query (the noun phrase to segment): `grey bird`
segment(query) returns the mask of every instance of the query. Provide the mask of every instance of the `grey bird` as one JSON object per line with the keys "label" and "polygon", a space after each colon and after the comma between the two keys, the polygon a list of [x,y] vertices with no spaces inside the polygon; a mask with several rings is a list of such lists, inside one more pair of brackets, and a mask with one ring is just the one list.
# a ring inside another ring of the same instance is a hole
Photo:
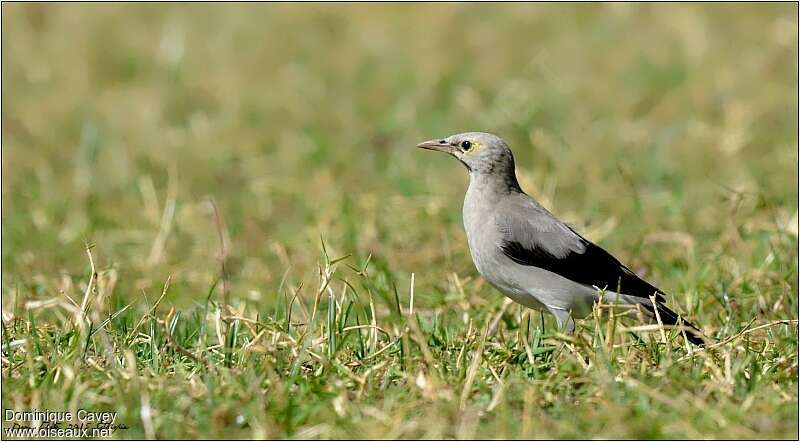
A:
{"label": "grey bird", "polygon": [[608,252],[583,237],[568,225],[562,222],[521,189],[516,177],[514,156],[508,146],[500,137],[487,133],[469,132],[420,143],[416,147],[448,153],[461,161],[469,172],[470,179],[463,206],[463,220],[472,259],[479,273],[496,288],[514,301],[527,307],[551,312],[562,330],[570,334],[575,330],[574,317],[585,317],[591,312],[593,304],[602,296],[604,302],[620,305],[640,306],[654,319],[656,313],[664,325],[682,324],[688,328],[686,337],[698,346],[704,343],[699,330],[666,306],[665,293],[642,279]]}

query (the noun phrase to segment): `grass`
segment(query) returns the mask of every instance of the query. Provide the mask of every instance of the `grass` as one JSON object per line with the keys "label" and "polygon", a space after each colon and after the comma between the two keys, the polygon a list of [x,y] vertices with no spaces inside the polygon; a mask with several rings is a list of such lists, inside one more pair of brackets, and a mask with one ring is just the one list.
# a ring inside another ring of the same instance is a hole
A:
{"label": "grass", "polygon": [[[797,37],[797,4],[612,4],[604,5],[243,5],[3,4],[2,408],[118,411],[119,438],[798,438]],[[500,133],[515,150],[522,187],[668,293],[669,304],[705,330],[715,343],[704,350],[687,348],[676,330],[640,329],[599,306],[571,338],[555,333],[552,318],[509,304],[476,274],[468,252],[459,215],[467,176],[453,159],[413,149],[415,142],[467,129]]]}

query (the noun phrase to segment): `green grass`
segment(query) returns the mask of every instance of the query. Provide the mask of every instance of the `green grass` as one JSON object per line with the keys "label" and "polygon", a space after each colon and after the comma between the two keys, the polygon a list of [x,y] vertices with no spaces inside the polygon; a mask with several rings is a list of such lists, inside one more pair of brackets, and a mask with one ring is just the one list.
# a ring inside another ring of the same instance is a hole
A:
{"label": "green grass", "polygon": [[[797,179],[797,4],[431,5],[219,5],[3,4],[2,408],[118,411],[118,438],[798,438]],[[637,325],[598,309],[571,338],[557,335],[551,318],[510,304],[475,273],[459,215],[467,176],[457,161],[412,148],[418,141],[465,130],[486,130],[504,136],[516,153],[521,184],[529,193],[668,293],[669,303],[718,342],[706,350],[688,349],[674,330],[629,331]]]}

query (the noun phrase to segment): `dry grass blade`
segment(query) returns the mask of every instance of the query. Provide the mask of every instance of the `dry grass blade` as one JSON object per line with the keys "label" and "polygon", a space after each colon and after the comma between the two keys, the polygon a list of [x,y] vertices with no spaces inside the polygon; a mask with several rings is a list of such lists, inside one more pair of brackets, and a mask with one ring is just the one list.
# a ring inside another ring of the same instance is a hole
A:
{"label": "dry grass blade", "polygon": [[142,324],[148,319],[154,316],[156,310],[165,297],[168,291],[171,281],[171,275],[168,276],[163,286],[161,294],[152,307],[150,307],[146,314],[142,316],[133,329],[129,332],[129,336],[134,336]]}
{"label": "dry grass blade", "polygon": [[664,329],[664,325],[661,318],[658,305],[656,299],[656,295],[651,295],[649,298],[651,302],[653,309],[654,314],[658,324],[658,328],[662,341],[662,343],[667,344],[667,338],[666,333]]}
{"label": "dry grass blade", "polygon": [[721,347],[728,344],[756,331],[772,327],[778,325],[793,325],[797,326],[799,322],[798,320],[779,320],[757,326],[758,327],[749,328],[757,318],[752,318],[746,326],[738,333],[714,344],[708,345],[697,349],[688,355],[678,359],[678,362],[684,361],[690,359],[693,355]]}
{"label": "dry grass blade", "polygon": [[223,293],[222,304],[226,309],[230,304],[230,298],[229,277],[227,269],[227,260],[229,252],[225,234],[224,225],[216,203],[213,198],[208,198],[208,201],[212,208],[215,225],[219,243],[219,251],[218,258],[220,265],[220,278],[222,282],[222,289]]}
{"label": "dry grass blade", "polygon": [[500,309],[492,321],[488,324],[474,353],[468,370],[460,398],[459,408],[463,410],[466,406],[466,402],[468,398],[483,355],[483,351],[487,337],[495,331],[501,319],[507,308],[511,303],[510,299],[505,299]]}
{"label": "dry grass blade", "polygon": [[178,344],[172,335],[170,329],[170,325],[172,321],[175,311],[172,307],[164,319],[164,325],[165,335],[170,343],[176,351],[182,355],[188,358],[197,363],[201,364],[202,362],[200,359]]}
{"label": "dry grass blade", "polygon": [[97,279],[97,273],[94,262],[93,256],[91,250],[94,246],[87,243],[85,246],[85,250],[89,260],[91,273],[90,278],[87,284],[83,299],[80,308],[80,316],[76,318],[76,321],[82,329],[84,327],[89,301],[95,288],[95,282]]}

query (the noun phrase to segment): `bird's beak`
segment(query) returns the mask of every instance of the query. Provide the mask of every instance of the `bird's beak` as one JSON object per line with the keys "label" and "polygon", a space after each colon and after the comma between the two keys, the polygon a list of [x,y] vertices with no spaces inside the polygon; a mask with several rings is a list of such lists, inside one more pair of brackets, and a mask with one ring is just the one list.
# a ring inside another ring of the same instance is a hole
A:
{"label": "bird's beak", "polygon": [[417,144],[416,147],[420,148],[448,153],[453,153],[453,147],[443,140],[430,140]]}

